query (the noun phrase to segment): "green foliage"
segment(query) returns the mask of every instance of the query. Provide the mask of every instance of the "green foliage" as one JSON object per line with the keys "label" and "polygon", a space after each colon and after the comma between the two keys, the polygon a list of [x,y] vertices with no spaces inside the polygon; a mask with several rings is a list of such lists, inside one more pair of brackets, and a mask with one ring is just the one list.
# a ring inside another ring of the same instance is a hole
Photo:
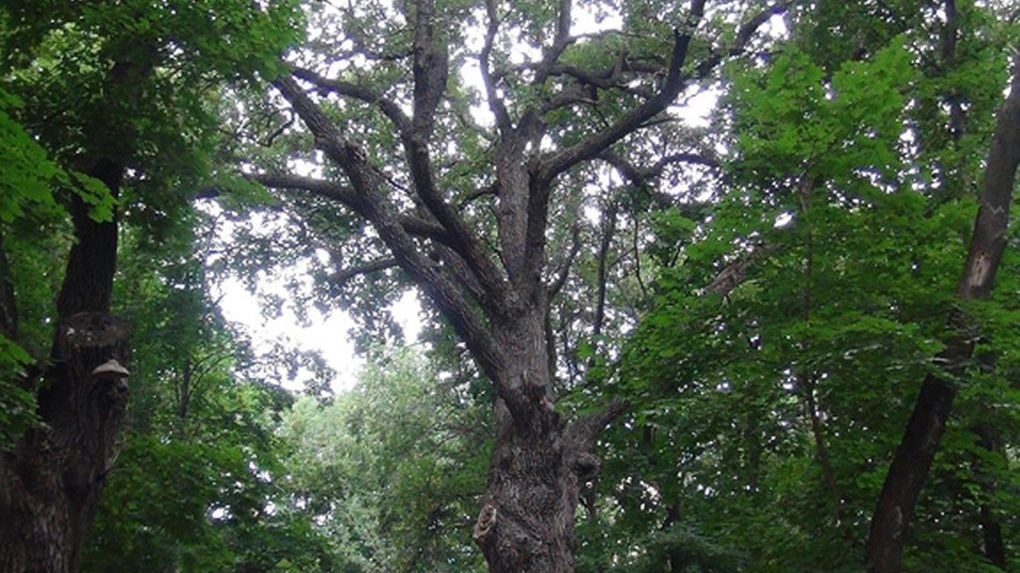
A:
{"label": "green foliage", "polygon": [[[711,219],[690,231],[665,214],[656,229],[662,252],[679,249],[678,263],[658,276],[654,303],[624,352],[618,377],[606,389],[629,400],[634,408],[623,428],[610,430],[597,514],[579,524],[584,570],[794,571],[859,571],[871,511],[919,387],[947,335],[946,324],[957,305],[952,295],[965,255],[975,210],[969,197],[946,201],[947,171],[928,162],[945,162],[947,146],[970,145],[931,137],[948,120],[944,114],[918,122],[917,99],[948,88],[918,61],[916,41],[902,31],[868,47],[865,59],[834,61],[820,44],[791,42],[766,67],[738,71],[727,103],[735,125],[733,154],[727,167],[733,187],[711,209]],[[1007,390],[1015,344],[1014,275],[1006,273],[994,301],[965,308],[987,340],[996,368],[975,367],[957,381],[962,385],[958,409],[914,519],[906,571],[984,570],[979,508],[984,507],[1002,524],[1007,546],[1017,547],[1013,516],[1017,503],[1009,456],[981,441],[978,427],[992,428],[1000,444],[1015,443],[1015,392]],[[985,101],[987,87],[975,81],[982,75],[999,77],[1002,58],[989,48],[978,66],[953,68],[975,82],[958,93],[967,101]],[[735,287],[720,298],[705,289],[721,271],[743,268]],[[985,116],[968,114],[968,130],[985,134]]]}
{"label": "green foliage", "polygon": [[327,548],[306,517],[272,509],[275,501],[280,508],[286,471],[280,464],[281,445],[273,433],[277,418],[292,400],[283,390],[237,378],[237,362],[244,358],[208,291],[208,280],[200,258],[201,238],[208,234],[209,215],[194,210],[167,230],[158,246],[135,232],[126,232],[122,241],[116,298],[121,303],[115,312],[134,326],[129,422],[122,451],[105,487],[102,504],[83,558],[84,571],[163,569],[171,566],[184,571],[333,571]]}
{"label": "green foliage", "polygon": [[481,571],[480,556],[472,550],[470,531],[477,502],[484,486],[488,431],[485,421],[485,407],[474,402],[463,390],[441,380],[411,349],[382,353],[360,379],[359,386],[325,406],[307,398],[300,399],[283,419],[282,438],[291,451],[285,463],[292,472],[287,482],[290,510],[307,513],[318,524],[317,529],[329,538],[338,562],[348,563],[351,571]]}

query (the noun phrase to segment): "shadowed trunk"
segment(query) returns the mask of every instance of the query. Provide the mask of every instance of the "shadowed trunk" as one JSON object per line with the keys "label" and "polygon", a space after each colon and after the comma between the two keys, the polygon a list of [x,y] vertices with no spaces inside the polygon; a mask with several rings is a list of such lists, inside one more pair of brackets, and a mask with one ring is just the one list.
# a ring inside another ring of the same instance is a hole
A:
{"label": "shadowed trunk", "polygon": [[620,404],[614,404],[602,412],[566,425],[555,410],[547,391],[549,381],[544,330],[543,312],[536,311],[520,324],[506,327],[501,346],[515,355],[502,374],[505,387],[512,388],[496,406],[500,428],[491,457],[488,483],[483,507],[474,529],[474,537],[484,554],[493,573],[567,573],[573,571],[574,521],[581,486],[596,477],[601,465],[593,450],[598,432],[623,409]]}
{"label": "shadowed trunk", "polygon": [[[108,314],[116,261],[117,221],[99,223],[88,218],[88,206],[76,196],[70,205],[77,241],[70,251],[65,278],[58,301],[58,322],[49,366],[38,381],[25,382],[41,384],[38,399],[39,426],[28,431],[0,460],[0,573],[41,572],[51,573],[76,571],[85,534],[94,516],[103,484],[115,456],[115,438],[122,422],[128,389],[123,376],[94,370],[112,359],[124,365],[129,359],[127,327]],[[106,184],[116,196],[124,168],[103,160],[89,174]]]}

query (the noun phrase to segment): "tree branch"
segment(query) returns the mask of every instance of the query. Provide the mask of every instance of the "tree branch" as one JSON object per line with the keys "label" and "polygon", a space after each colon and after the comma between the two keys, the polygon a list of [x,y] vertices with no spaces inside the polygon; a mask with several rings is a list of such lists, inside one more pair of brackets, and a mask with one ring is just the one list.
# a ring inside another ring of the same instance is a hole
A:
{"label": "tree branch", "polygon": [[[291,76],[285,76],[273,82],[282,95],[287,99],[315,137],[315,145],[342,168],[357,191],[357,200],[350,205],[375,224],[380,222],[371,216],[370,210],[384,208],[388,211],[395,211],[379,193],[384,183],[383,176],[369,163],[360,148],[343,137],[318,106],[301,89]],[[494,264],[485,257],[478,242],[466,228],[455,211],[439,195],[435,188],[425,144],[421,142],[409,146],[408,153],[419,196],[427,203],[445,229],[445,242],[461,255],[489,293],[483,302],[487,311],[500,315],[511,314],[519,303],[500,276]],[[400,216],[393,212],[393,222],[399,222]],[[413,158],[421,153],[423,149],[424,157]],[[408,139],[416,139],[415,134]]]}
{"label": "tree branch", "polygon": [[318,88],[341,96],[353,98],[377,107],[383,114],[393,122],[399,133],[407,131],[408,118],[395,102],[365,86],[345,81],[325,78],[308,69],[292,66],[291,71],[293,76],[313,84]]}
{"label": "tree branch", "polygon": [[508,133],[511,128],[510,118],[504,103],[498,93],[491,73],[490,58],[494,45],[495,37],[498,32],[500,22],[495,0],[486,0],[486,9],[488,21],[483,47],[478,56],[480,73],[486,93],[486,97],[489,107],[495,118],[498,129],[504,133]]}
{"label": "tree branch", "polygon": [[657,94],[626,114],[607,128],[588,137],[574,145],[558,152],[545,161],[539,176],[541,187],[548,188],[552,180],[559,174],[580,162],[594,157],[617,141],[638,129],[645,122],[664,110],[680,93],[686,82],[681,71],[686,61],[688,48],[694,32],[703,17],[705,0],[693,0],[687,22],[682,30],[678,29],[674,31],[674,43],[670,63],[667,70],[665,81]]}
{"label": "tree branch", "polygon": [[[247,178],[270,188],[285,189],[305,191],[321,197],[335,201],[350,209],[361,216],[365,216],[364,206],[358,194],[351,189],[334,182],[308,177],[289,174],[250,174]],[[406,232],[414,236],[431,239],[443,244],[448,244],[449,240],[445,229],[434,223],[406,214],[401,214],[398,219]]]}
{"label": "tree branch", "polygon": [[399,266],[396,260],[391,258],[384,258],[353,267],[343,269],[336,273],[331,278],[332,282],[338,286],[343,286],[355,277],[360,275],[378,272]]}
{"label": "tree branch", "polygon": [[667,166],[677,163],[688,163],[700,165],[714,169],[718,169],[721,165],[716,158],[701,154],[688,152],[676,153],[664,156],[651,166],[643,168],[636,166],[619,155],[607,150],[599,154],[598,157],[613,166],[618,172],[637,186],[643,185],[650,179],[659,177]]}
{"label": "tree branch", "polygon": [[557,296],[565,284],[574,260],[580,249],[580,229],[576,223],[572,230],[572,236],[571,247],[564,260],[559,267],[556,278],[549,288],[549,301]]}
{"label": "tree branch", "polygon": [[422,254],[409,233],[404,228],[399,214],[386,200],[380,190],[386,186],[385,179],[358,152],[358,148],[345,139],[317,105],[308,98],[290,76],[275,80],[274,85],[289,102],[314,135],[316,147],[343,169],[357,194],[359,213],[371,223],[402,269],[423,288],[467,345],[482,371],[495,381],[504,368],[504,357],[483,320],[477,315],[454,284],[440,272],[436,264]]}
{"label": "tree branch", "polygon": [[435,173],[428,146],[433,127],[435,111],[445,91],[448,68],[447,49],[436,40],[434,27],[435,11],[433,0],[416,0],[414,52],[414,112],[411,131],[404,140],[407,159],[416,193],[429,211],[448,232],[451,246],[460,255],[487,295],[479,301],[486,311],[498,316],[509,316],[519,307],[519,303],[496,266],[486,255],[478,238],[467,226],[456,209],[446,201],[436,184]]}
{"label": "tree branch", "polygon": [[627,410],[629,404],[616,398],[600,410],[577,419],[569,425],[565,432],[564,439],[578,449],[584,452],[591,451],[598,436],[611,422]]}
{"label": "tree branch", "polygon": [[[674,33],[674,46],[664,82],[658,93],[603,130],[588,137],[574,145],[556,153],[544,161],[540,176],[541,186],[546,187],[559,174],[580,162],[594,158],[619,140],[639,129],[650,119],[667,108],[685,87],[688,77],[682,73],[691,39],[704,13],[705,0],[693,0],[687,22],[682,30],[677,28]],[[783,0],[757,14],[738,29],[735,41],[728,50],[713,55],[698,65],[696,77],[705,77],[720,63],[724,55],[736,55],[742,52],[757,29],[772,16],[785,11],[789,0]]]}
{"label": "tree branch", "polygon": [[553,43],[546,51],[541,62],[538,67],[532,83],[536,86],[543,84],[546,80],[550,71],[566,48],[573,40],[570,35],[570,30],[572,6],[572,0],[560,0],[557,13],[556,31]]}

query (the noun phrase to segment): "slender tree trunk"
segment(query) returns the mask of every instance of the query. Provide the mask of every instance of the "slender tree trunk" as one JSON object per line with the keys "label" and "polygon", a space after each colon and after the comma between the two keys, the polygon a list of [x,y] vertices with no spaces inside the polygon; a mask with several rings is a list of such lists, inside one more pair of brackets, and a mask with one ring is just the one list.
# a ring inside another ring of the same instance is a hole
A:
{"label": "slender tree trunk", "polygon": [[[56,573],[76,571],[83,539],[96,511],[100,492],[115,455],[115,438],[123,418],[127,389],[123,377],[95,371],[96,367],[112,359],[125,364],[128,359],[128,328],[108,314],[116,260],[117,226],[115,221],[99,223],[88,218],[88,206],[75,196],[71,207],[77,241],[70,251],[65,279],[58,301],[58,321],[49,368],[44,372],[38,399],[39,426],[28,431],[14,447],[0,456],[0,573]],[[89,173],[107,185],[116,196],[124,169],[110,162],[102,161]]]}
{"label": "slender tree trunk", "polygon": [[[867,566],[872,573],[898,573],[901,569],[901,561],[909,523],[913,515],[919,493],[926,479],[946,426],[956,392],[952,377],[962,373],[973,352],[972,336],[964,332],[951,338],[939,358],[946,366],[946,374],[930,374],[925,379],[903,437],[888,471],[872,520],[866,548]],[[987,163],[981,201],[964,270],[957,287],[957,295],[964,299],[982,299],[990,295],[1005,246],[1010,202],[1020,155],[1020,53],[1014,56],[1014,74],[1010,94],[999,113]],[[966,332],[967,328],[965,317],[959,316],[954,319],[955,326]]]}

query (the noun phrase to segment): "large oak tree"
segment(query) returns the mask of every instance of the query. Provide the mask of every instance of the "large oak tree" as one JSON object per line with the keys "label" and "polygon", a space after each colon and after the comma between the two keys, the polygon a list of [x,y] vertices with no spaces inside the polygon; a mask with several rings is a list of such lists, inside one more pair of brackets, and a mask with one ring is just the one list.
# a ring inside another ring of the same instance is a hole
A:
{"label": "large oak tree", "polygon": [[[373,3],[350,5],[323,16],[322,33],[292,59],[291,72],[273,82],[276,89],[307,129],[309,143],[325,158],[323,178],[282,170],[267,170],[252,177],[268,187],[303,191],[338,203],[370,224],[373,231],[359,240],[374,244],[378,258],[344,266],[344,276],[396,267],[420,287],[459,337],[496,394],[497,437],[491,456],[488,485],[473,533],[493,572],[565,572],[573,570],[574,522],[580,487],[597,475],[601,463],[593,450],[600,431],[625,408],[622,403],[608,401],[602,409],[569,418],[557,407],[558,369],[549,306],[570,269],[571,253],[550,253],[549,242],[555,229],[569,228],[579,215],[559,202],[598,163],[614,164],[625,177],[651,179],[676,162],[710,163],[694,142],[669,127],[677,121],[670,109],[685,92],[710,81],[722,62],[745,51],[765,21],[784,10],[784,4],[708,5],[705,0],[671,4],[584,5],[567,0],[555,4],[418,0],[390,7]],[[579,5],[591,13],[619,20],[612,29],[589,33],[578,25]],[[477,78],[478,88],[464,81],[465,73]],[[476,206],[479,199],[491,200],[488,208]]]}

